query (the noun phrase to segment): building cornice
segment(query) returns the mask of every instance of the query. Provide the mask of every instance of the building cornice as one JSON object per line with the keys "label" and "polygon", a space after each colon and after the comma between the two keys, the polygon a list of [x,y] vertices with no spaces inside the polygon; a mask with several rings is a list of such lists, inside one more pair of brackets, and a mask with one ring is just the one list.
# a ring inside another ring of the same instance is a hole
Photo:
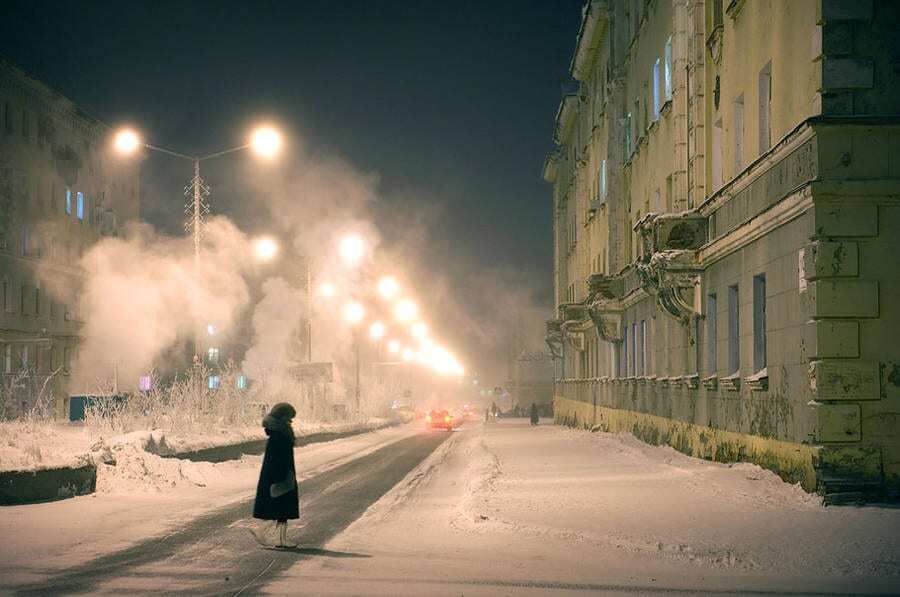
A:
{"label": "building cornice", "polygon": [[608,4],[603,0],[589,0],[583,11],[582,22],[577,37],[575,51],[570,66],[571,75],[578,81],[587,80],[589,71],[606,30]]}
{"label": "building cornice", "polygon": [[578,95],[574,93],[568,93],[562,96],[556,115],[555,142],[559,145],[564,145],[567,143],[572,130],[577,111]]}

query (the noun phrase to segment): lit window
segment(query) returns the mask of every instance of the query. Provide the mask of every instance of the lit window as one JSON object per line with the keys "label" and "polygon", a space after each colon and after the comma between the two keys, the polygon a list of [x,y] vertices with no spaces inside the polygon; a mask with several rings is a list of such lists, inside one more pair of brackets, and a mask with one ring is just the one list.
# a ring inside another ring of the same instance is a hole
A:
{"label": "lit window", "polygon": [[66,197],[65,206],[66,214],[71,215],[72,211],[72,194],[71,189],[67,188],[66,191]]}
{"label": "lit window", "polygon": [[147,376],[140,376],[139,378],[138,387],[140,391],[146,392],[151,390],[152,384],[151,378],[148,374]]}
{"label": "lit window", "polygon": [[666,101],[672,100],[673,94],[673,69],[672,46],[672,37],[670,36],[667,41],[665,46],[664,61],[664,88]]}
{"label": "lit window", "polygon": [[600,166],[598,174],[599,181],[598,185],[600,198],[605,198],[607,193],[607,161],[608,160],[604,159],[600,161]]}
{"label": "lit window", "polygon": [[660,79],[660,60],[657,59],[652,68],[652,84],[653,108],[652,117],[654,121],[658,120],[661,108]]}
{"label": "lit window", "polygon": [[208,361],[210,364],[214,364],[218,363],[219,359],[219,348],[208,348]]}
{"label": "lit window", "polygon": [[212,376],[209,376],[208,381],[208,388],[212,390],[218,389],[220,384],[220,378],[217,374]]}
{"label": "lit window", "polygon": [[76,215],[79,220],[84,220],[84,195],[80,190],[76,194],[77,200],[76,211]]}
{"label": "lit window", "polygon": [[247,378],[245,375],[241,375],[239,376],[238,376],[236,384],[238,389],[242,390],[247,389],[248,383]]}
{"label": "lit window", "polygon": [[213,324],[208,324],[207,327],[207,334],[211,336],[215,334],[215,328]]}

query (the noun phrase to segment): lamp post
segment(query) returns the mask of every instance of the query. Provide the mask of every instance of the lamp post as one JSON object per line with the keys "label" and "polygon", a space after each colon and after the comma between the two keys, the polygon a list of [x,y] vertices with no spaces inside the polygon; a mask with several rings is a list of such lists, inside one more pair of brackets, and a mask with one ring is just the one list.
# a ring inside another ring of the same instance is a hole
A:
{"label": "lamp post", "polygon": [[[204,155],[189,155],[143,142],[137,133],[130,129],[120,130],[115,136],[113,141],[115,149],[122,154],[132,154],[140,147],[192,162],[193,168],[193,177],[189,185],[185,187],[185,196],[190,198],[185,207],[188,218],[185,227],[186,231],[190,231],[193,236],[195,273],[199,268],[203,218],[209,213],[209,204],[203,199],[210,194],[209,187],[205,185],[200,175],[200,162],[250,149],[257,155],[266,159],[273,159],[278,153],[282,144],[281,134],[272,127],[263,126],[254,130],[246,144]],[[197,330],[194,330],[194,360],[199,361]]]}

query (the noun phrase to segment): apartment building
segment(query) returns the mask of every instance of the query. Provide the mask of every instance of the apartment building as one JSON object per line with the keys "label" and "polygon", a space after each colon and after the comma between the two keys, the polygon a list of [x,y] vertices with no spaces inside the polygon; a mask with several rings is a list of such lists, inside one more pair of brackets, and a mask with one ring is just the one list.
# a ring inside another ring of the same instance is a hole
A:
{"label": "apartment building", "polygon": [[102,236],[116,235],[123,223],[139,218],[138,166],[133,161],[117,160],[109,152],[109,129],[66,98],[5,61],[0,61],[0,391],[4,399],[2,416],[15,416],[29,411],[39,396],[54,398],[56,411],[61,414],[78,348],[83,319],[79,261],[82,254]]}
{"label": "apartment building", "polygon": [[897,46],[892,26],[900,16],[900,4],[881,0],[605,0],[586,3],[570,70],[578,90],[563,96],[556,115],[555,148],[545,162],[543,176],[553,187],[556,318],[548,322],[548,339],[559,355],[554,403],[557,421],[638,435],[703,458],[754,461],[811,490],[835,491],[848,486],[897,488],[900,481],[900,349],[889,337],[900,325],[900,310],[891,299],[900,293],[900,273],[893,265],[900,250],[890,231],[900,223],[900,78],[896,73]]}

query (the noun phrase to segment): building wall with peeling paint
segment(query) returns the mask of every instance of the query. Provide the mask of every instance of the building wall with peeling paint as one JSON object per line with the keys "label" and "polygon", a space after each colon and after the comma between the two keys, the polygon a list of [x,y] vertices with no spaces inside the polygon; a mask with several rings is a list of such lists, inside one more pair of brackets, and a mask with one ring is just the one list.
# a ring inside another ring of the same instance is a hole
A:
{"label": "building wall with peeling paint", "polygon": [[[558,422],[632,433],[654,443],[667,443],[698,457],[754,461],[810,488],[831,491],[850,486],[900,487],[900,349],[893,337],[900,328],[900,272],[897,268],[900,246],[890,234],[900,226],[900,123],[897,113],[900,78],[891,70],[897,46],[888,24],[900,18],[900,5],[886,1],[806,0],[796,2],[632,1],[588,2],[571,67],[587,106],[596,92],[590,73],[607,72],[602,142],[586,146],[582,163],[606,159],[610,165],[603,227],[583,226],[575,240],[555,247],[556,256],[609,251],[603,266],[569,259],[557,272],[557,315],[548,325],[548,341],[559,350],[556,414]],[[571,150],[572,137],[562,134],[544,166],[544,178],[554,185],[554,206],[568,218],[583,211],[592,170],[558,158]],[[634,113],[644,113],[646,75],[668,38],[673,39],[674,95],[666,112],[635,127]],[[575,103],[558,113],[558,130],[578,131],[586,112]],[[671,201],[655,201],[660,181],[672,180]],[[565,202],[572,189],[580,189],[582,201]],[[561,286],[582,290],[566,294]]]}

